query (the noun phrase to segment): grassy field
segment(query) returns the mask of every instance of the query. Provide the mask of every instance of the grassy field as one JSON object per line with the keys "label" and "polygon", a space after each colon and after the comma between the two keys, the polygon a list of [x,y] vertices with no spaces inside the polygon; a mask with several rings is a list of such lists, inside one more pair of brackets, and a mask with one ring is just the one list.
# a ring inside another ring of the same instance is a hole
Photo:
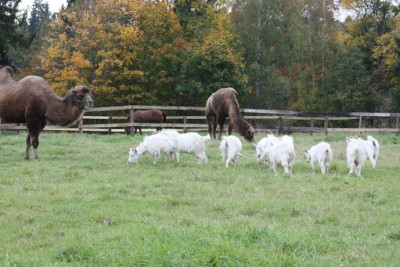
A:
{"label": "grassy field", "polygon": [[[208,165],[199,165],[194,157],[182,154],[180,163],[159,161],[155,166],[149,156],[141,157],[137,165],[127,165],[129,146],[142,140],[140,136],[133,138],[122,135],[41,134],[39,151],[40,161],[24,161],[25,134],[3,133],[0,138],[0,266],[116,265],[131,266],[210,266],[340,266],[400,266],[400,138],[393,135],[373,135],[380,141],[381,149],[376,170],[368,161],[362,170],[363,178],[347,176],[348,170],[345,160],[345,135],[333,134],[327,137],[320,135],[293,134],[297,156],[292,175],[274,174],[256,161],[254,147],[243,139],[243,156],[236,167],[225,168],[218,147],[219,141],[210,141],[207,145]],[[303,148],[324,140],[332,145],[334,159],[328,175],[312,174],[310,166],[304,159]],[[263,138],[260,133],[255,139]]]}

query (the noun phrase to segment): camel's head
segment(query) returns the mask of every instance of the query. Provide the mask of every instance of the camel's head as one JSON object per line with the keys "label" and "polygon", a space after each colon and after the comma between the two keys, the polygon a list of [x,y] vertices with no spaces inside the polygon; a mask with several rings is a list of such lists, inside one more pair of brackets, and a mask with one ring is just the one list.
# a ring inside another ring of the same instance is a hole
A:
{"label": "camel's head", "polygon": [[254,142],[254,136],[255,132],[252,126],[250,124],[249,127],[246,131],[246,133],[244,137],[247,141],[252,142]]}
{"label": "camel's head", "polygon": [[74,97],[76,103],[82,108],[86,110],[88,110],[93,107],[93,100],[90,94],[90,92],[88,88],[84,86],[77,86],[71,90],[72,94]]}

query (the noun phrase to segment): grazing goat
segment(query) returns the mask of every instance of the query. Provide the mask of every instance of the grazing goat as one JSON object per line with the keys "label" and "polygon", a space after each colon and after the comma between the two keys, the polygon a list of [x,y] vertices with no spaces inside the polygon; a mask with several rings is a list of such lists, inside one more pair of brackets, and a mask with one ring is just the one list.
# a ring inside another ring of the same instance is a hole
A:
{"label": "grazing goat", "polygon": [[257,143],[256,148],[256,152],[257,160],[260,164],[263,161],[268,161],[268,158],[263,158],[262,160],[262,153],[264,149],[269,148],[275,144],[280,143],[278,142],[286,141],[292,143],[293,147],[294,147],[293,137],[285,135],[280,137],[277,137],[272,134],[268,134],[268,136],[264,138],[263,138]]}
{"label": "grazing goat", "polygon": [[[192,154],[198,159],[198,163],[207,163],[207,158],[205,154],[205,141],[210,139],[210,136],[208,135],[204,137],[196,133],[192,132],[188,133],[180,134],[175,130],[162,130],[159,134],[164,134],[176,142],[179,153],[185,153]],[[174,156],[171,152],[170,157]]]}
{"label": "grazing goat", "polygon": [[235,165],[236,165],[239,156],[243,156],[240,153],[242,148],[242,144],[239,138],[235,136],[231,135],[229,136],[223,137],[223,138],[220,144],[219,148],[222,154],[222,160],[225,161],[226,167],[228,167],[231,162]]}
{"label": "grazing goat", "polygon": [[285,173],[291,173],[294,162],[295,155],[294,146],[292,142],[288,141],[282,141],[275,144],[270,147],[265,148],[262,152],[261,159],[262,161],[269,160],[270,168],[272,168],[275,173],[277,173],[277,165],[278,163],[282,165],[284,169]]}
{"label": "grazing goat", "polygon": [[310,162],[313,173],[314,171],[314,166],[317,162],[320,166],[322,174],[326,174],[328,172],[328,168],[332,160],[332,152],[331,148],[329,144],[325,142],[321,142],[318,144],[313,146],[309,149],[304,149],[305,151],[305,155],[307,162]]}
{"label": "grazing goat", "polygon": [[130,149],[128,161],[130,163],[137,163],[139,157],[145,154],[150,154],[153,158],[155,164],[159,156],[163,154],[166,155],[166,161],[168,156],[173,153],[179,163],[179,152],[177,146],[176,140],[170,138],[164,134],[158,133],[158,134],[147,136],[144,138],[143,142],[136,146],[134,146]]}
{"label": "grazing goat", "polygon": [[360,177],[361,175],[361,169],[364,164],[366,159],[369,158],[374,169],[376,167],[376,163],[379,153],[379,144],[377,140],[371,136],[367,136],[367,140],[363,140],[362,138],[348,137],[346,138],[347,144],[347,149],[346,153],[348,166],[350,170],[349,172],[349,176],[355,174]]}

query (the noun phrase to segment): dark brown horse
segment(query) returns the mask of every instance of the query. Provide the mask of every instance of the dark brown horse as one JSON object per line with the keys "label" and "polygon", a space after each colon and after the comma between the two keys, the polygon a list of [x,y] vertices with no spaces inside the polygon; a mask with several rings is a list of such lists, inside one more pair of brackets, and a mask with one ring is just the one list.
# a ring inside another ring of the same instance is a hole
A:
{"label": "dark brown horse", "polygon": [[217,91],[211,95],[208,99],[206,103],[206,114],[208,125],[208,130],[210,137],[216,139],[216,134],[217,122],[220,126],[219,140],[221,139],[224,123],[227,116],[230,122],[229,124],[228,131],[230,136],[232,132],[232,128],[250,142],[254,141],[254,130],[252,126],[246,121],[242,117],[240,112],[240,108],[237,99],[238,94],[236,90],[232,88],[222,88]]}
{"label": "dark brown horse", "polygon": [[83,86],[78,86],[68,91],[66,95],[62,98],[58,97],[50,88],[43,78],[36,76],[28,76],[17,82],[13,77],[13,69],[7,66],[0,69],[0,117],[8,122],[23,123],[27,122],[28,134],[26,141],[26,148],[25,159],[28,160],[31,145],[33,148],[35,159],[39,159],[37,149],[39,145],[39,135],[45,126],[47,121],[56,125],[67,126],[72,124],[80,118],[84,110],[88,109],[93,106],[93,101],[89,93],[89,89]]}
{"label": "dark brown horse", "polygon": [[[143,111],[139,110],[134,113],[134,122],[143,123],[159,123],[163,122],[164,124],[166,121],[166,114],[159,110],[147,110]],[[135,135],[138,129],[141,135],[142,135],[141,127],[137,126],[135,128],[134,126],[134,131]],[[127,135],[131,134],[131,127],[126,127],[125,131]],[[130,116],[128,115],[126,122],[129,123],[130,121]],[[161,130],[161,127],[156,127],[157,131]]]}

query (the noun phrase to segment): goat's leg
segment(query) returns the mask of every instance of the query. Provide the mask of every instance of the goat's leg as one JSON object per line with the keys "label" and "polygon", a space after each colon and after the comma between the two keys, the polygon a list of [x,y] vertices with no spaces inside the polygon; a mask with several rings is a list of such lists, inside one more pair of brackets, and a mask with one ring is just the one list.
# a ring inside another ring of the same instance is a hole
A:
{"label": "goat's leg", "polygon": [[226,161],[226,167],[228,167],[230,163],[231,159],[229,158],[227,158]]}

